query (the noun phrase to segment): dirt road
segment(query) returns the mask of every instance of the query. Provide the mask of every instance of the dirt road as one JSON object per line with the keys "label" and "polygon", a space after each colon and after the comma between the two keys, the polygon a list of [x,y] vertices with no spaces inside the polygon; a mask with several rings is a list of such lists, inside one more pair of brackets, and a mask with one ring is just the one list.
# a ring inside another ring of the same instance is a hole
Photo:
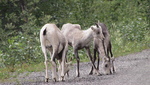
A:
{"label": "dirt road", "polygon": [[[144,50],[141,52],[136,53],[125,56],[122,56],[118,58],[116,58],[115,63],[116,73],[112,75],[104,75],[100,76],[94,75],[88,75],[89,72],[91,67],[91,63],[81,63],[80,66],[80,76],[82,77],[76,78],[75,75],[75,69],[76,65],[74,65],[69,73],[70,73],[70,77],[65,79],[67,80],[64,82],[54,82],[51,80],[50,79],[49,83],[44,83],[44,75],[45,75],[44,71],[42,72],[33,72],[28,75],[27,74],[29,73],[25,73],[18,76],[15,80],[15,82],[8,83],[2,83],[5,85],[11,84],[12,85],[16,84],[27,85],[54,85],[52,84],[59,85],[150,85],[150,49],[146,49],[148,50]],[[100,72],[103,72],[101,69]],[[49,70],[49,74],[50,76],[50,72]]]}

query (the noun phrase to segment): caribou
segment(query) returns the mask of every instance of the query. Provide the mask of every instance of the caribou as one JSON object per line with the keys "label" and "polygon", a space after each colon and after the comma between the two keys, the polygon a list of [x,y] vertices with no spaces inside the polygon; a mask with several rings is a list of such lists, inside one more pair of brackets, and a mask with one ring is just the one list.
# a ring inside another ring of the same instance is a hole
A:
{"label": "caribou", "polygon": [[[68,43],[65,37],[61,32],[59,28],[54,24],[49,23],[47,24],[46,24],[41,28],[40,33],[40,39],[42,51],[45,57],[45,62],[44,62],[46,70],[45,69],[46,74],[45,78],[45,82],[48,82],[49,77],[48,76],[48,62],[47,53],[48,51],[51,57],[50,64],[51,62],[52,68],[52,79],[55,81],[57,81],[58,76],[59,78],[59,80],[64,81],[64,77],[65,75],[69,70],[69,65],[66,61],[66,56],[68,48]],[[57,59],[59,64],[58,71],[58,75],[57,77],[57,72],[56,59]]]}
{"label": "caribou", "polygon": [[[104,23],[100,23],[98,20],[97,26],[98,25],[102,27],[102,32],[104,36],[104,39],[102,40],[100,39],[96,36],[94,36],[94,58],[93,62],[95,63],[96,59],[96,53],[98,53],[97,69],[99,70],[99,66],[100,56],[107,56],[102,58],[103,59],[102,62],[103,60],[102,66],[105,73],[103,74],[111,74],[115,72],[114,65],[114,58],[112,52],[112,45],[110,39],[110,35],[108,30],[105,24]],[[93,74],[93,66],[90,73],[91,74]]]}
{"label": "caribou", "polygon": [[66,38],[68,42],[69,45],[73,47],[73,52],[75,57],[77,61],[77,63],[76,76],[78,77],[80,76],[79,69],[79,65],[80,59],[78,55],[78,50],[85,48],[86,50],[86,52],[88,56],[89,57],[92,64],[93,69],[94,68],[97,75],[100,75],[99,71],[96,68],[93,61],[90,50],[91,43],[93,40],[94,35],[93,35],[95,32],[96,36],[97,36],[102,39],[103,39],[104,36],[103,35],[101,26],[100,26],[96,24],[97,25],[92,25],[91,27],[86,30],[81,30],[81,29],[80,25],[76,24],[66,23],[68,24],[64,24],[62,27],[61,31]]}

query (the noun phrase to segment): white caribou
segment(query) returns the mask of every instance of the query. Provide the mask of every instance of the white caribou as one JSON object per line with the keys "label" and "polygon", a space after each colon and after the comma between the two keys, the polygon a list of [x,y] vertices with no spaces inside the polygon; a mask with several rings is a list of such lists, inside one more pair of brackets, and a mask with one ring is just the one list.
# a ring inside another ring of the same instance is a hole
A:
{"label": "white caribou", "polygon": [[52,78],[55,82],[57,79],[57,72],[56,59],[58,60],[59,66],[58,71],[58,75],[59,79],[63,81],[64,80],[65,72],[66,74],[69,70],[68,66],[70,65],[66,63],[66,55],[68,48],[68,43],[65,37],[61,32],[59,28],[54,24],[47,23],[49,24],[45,24],[40,31],[40,39],[42,51],[43,52],[45,57],[45,62],[44,62],[46,69],[46,73],[45,80],[47,83],[49,78],[48,75],[48,65],[47,50],[50,53],[51,59],[50,61],[52,66]]}
{"label": "white caribou", "polygon": [[65,23],[62,27],[61,32],[63,33],[67,40],[69,45],[73,47],[74,56],[76,57],[77,62],[77,66],[76,73],[77,71],[76,76],[78,77],[80,76],[79,69],[79,65],[80,59],[78,55],[78,50],[81,49],[85,48],[86,50],[87,55],[89,56],[92,63],[92,66],[95,70],[98,76],[99,75],[100,75],[99,71],[97,70],[93,62],[93,61],[90,51],[90,47],[91,43],[93,40],[94,35],[92,34],[96,32],[97,33],[97,37],[98,35],[102,40],[103,38],[103,36],[101,27],[98,25],[92,25],[89,29],[85,30],[81,30],[81,29],[80,25],[76,24],[72,24],[68,23],[66,25]]}

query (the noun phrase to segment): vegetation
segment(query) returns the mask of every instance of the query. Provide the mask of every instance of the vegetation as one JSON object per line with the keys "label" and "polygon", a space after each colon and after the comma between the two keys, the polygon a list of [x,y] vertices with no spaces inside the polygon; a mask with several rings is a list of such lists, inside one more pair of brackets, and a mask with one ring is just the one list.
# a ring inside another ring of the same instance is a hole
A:
{"label": "vegetation", "polygon": [[[39,63],[43,63],[44,59],[43,55],[41,51],[39,39],[39,32],[42,26],[47,23],[55,23],[60,29],[63,24],[70,22],[71,23],[76,23],[81,25],[82,29],[86,29],[92,25],[99,20],[107,25],[111,35],[111,39],[113,47],[113,52],[115,57],[120,56],[150,48],[150,36],[149,38],[150,32],[150,8],[149,4],[150,4],[149,0],[0,0],[0,18],[1,16],[0,23],[0,80],[9,77],[10,75],[8,72],[18,71],[17,67],[18,68],[29,70],[23,67],[30,65],[39,65]],[[86,61],[88,60],[86,56],[83,51],[80,51],[80,56],[82,56],[81,61]],[[73,51],[69,50],[68,58],[72,56],[72,52]]]}

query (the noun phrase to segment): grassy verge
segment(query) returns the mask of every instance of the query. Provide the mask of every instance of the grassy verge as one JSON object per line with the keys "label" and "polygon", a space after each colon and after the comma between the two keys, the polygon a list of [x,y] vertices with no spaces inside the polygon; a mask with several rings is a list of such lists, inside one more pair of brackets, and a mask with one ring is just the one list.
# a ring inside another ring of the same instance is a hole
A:
{"label": "grassy verge", "polygon": [[[29,64],[31,65],[27,64],[23,64],[20,68],[20,66],[18,66],[14,68],[9,67],[5,68],[0,68],[0,82],[4,82],[8,80],[10,78],[15,78],[20,74],[24,72],[34,72],[43,71],[44,67],[44,64],[42,63],[38,63],[40,64]],[[29,75],[28,73],[27,75]]]}
{"label": "grassy verge", "polygon": [[148,47],[148,43],[144,45],[142,44],[144,43],[140,43],[134,42],[135,43],[131,42],[129,42],[125,44],[119,47],[120,46],[115,47],[115,45],[113,51],[115,57],[117,57],[127,55],[132,53],[139,52],[145,49],[149,49],[150,47],[150,43]]}

